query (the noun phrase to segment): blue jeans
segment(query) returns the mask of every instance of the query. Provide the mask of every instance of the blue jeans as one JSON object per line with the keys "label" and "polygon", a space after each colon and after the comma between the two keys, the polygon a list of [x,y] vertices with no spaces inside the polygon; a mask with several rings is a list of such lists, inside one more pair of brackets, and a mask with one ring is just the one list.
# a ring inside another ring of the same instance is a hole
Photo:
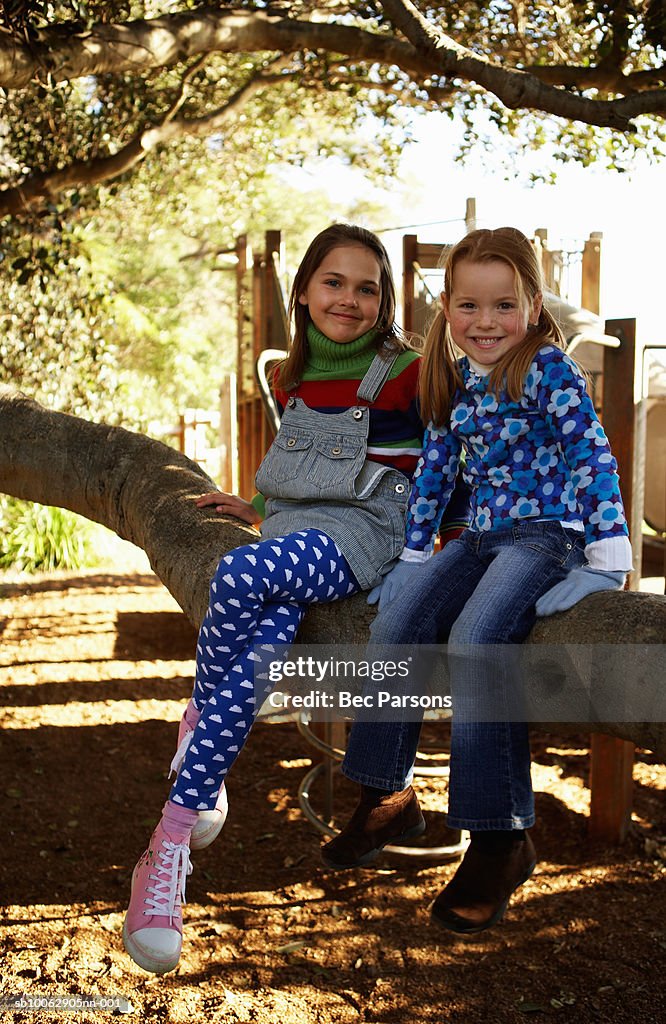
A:
{"label": "blue jeans", "polygon": [[[515,644],[525,640],[536,620],[535,605],[539,597],[585,561],[583,535],[564,528],[559,522],[518,522],[512,527],[484,533],[467,530],[424,565],[410,588],[378,615],[371,629],[371,643],[384,645],[449,643],[449,646]],[[534,824],[534,801],[531,783],[528,726],[523,722],[474,722],[466,713],[460,721],[455,714],[452,722],[448,822],[452,827],[472,830],[521,829]],[[421,722],[354,723],[342,768],[347,777],[362,784],[392,791],[402,791],[411,779]],[[497,684],[492,671],[485,670],[485,678],[473,680],[476,687]]]}

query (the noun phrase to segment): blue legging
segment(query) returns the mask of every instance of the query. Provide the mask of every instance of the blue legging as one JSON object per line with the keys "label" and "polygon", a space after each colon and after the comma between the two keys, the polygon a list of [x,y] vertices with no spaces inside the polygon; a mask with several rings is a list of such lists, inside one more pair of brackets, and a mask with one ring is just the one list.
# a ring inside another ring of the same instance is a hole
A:
{"label": "blue legging", "polygon": [[237,548],[222,558],[210,587],[210,604],[199,632],[193,700],[201,715],[169,799],[195,810],[213,809],[223,781],[247,737],[262,701],[275,685],[267,680],[256,687],[257,663],[262,659],[257,650],[271,654],[276,648],[292,642],[309,603],[332,601],[356,592],[360,588],[337,544],[319,530],[311,529]]}

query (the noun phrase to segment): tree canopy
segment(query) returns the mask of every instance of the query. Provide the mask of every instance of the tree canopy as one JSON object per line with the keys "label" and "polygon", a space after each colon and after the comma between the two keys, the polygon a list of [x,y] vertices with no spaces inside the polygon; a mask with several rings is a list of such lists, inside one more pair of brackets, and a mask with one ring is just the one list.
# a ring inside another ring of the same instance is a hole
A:
{"label": "tree canopy", "polygon": [[231,366],[234,291],[217,255],[248,231],[252,242],[266,227],[282,226],[289,209],[289,242],[322,225],[321,218],[354,214],[348,195],[338,204],[313,200],[320,222],[307,216],[272,171],[289,164],[335,155],[390,182],[416,111],[435,111],[466,125],[462,156],[481,146],[498,166],[498,135],[516,152],[544,147],[544,160],[600,160],[621,170],[639,153],[662,154],[666,89],[664,70],[665,0],[5,0],[0,3],[0,295],[3,300],[0,380],[18,383],[49,406],[144,427],[148,420],[189,404],[211,404],[217,383],[210,371],[221,360]]}
{"label": "tree canopy", "polygon": [[[359,0],[296,0],[251,0],[203,4],[190,0],[24,2],[4,0],[0,37],[0,86],[5,90],[1,216],[54,200],[63,190],[110,180],[126,173],[156,150],[183,138],[216,137],[218,146],[232,146],[238,132],[247,145],[247,129],[290,115],[298,120],[304,105],[325,106],[333,124],[350,125],[363,110],[389,121],[406,108],[434,109],[467,119],[471,139],[480,132],[477,116],[482,111],[508,136],[515,135],[521,145],[556,144],[560,158],[607,159],[619,164],[641,148],[661,154],[664,139],[666,6],[663,0],[605,0],[547,3],[530,0],[459,0],[453,3]],[[322,151],[336,142],[326,132],[319,141]]]}
{"label": "tree canopy", "polygon": [[[336,155],[379,174],[391,174],[399,148],[398,137],[358,137],[355,132],[359,107],[334,90],[300,90],[293,80],[270,87],[281,63],[274,53],[256,55],[211,53],[158,71],[94,75],[59,81],[41,66],[25,87],[4,89],[0,103],[0,296],[3,300],[0,380],[22,388],[51,407],[146,429],[150,421],[173,422],[186,406],[216,407],[220,376],[232,368],[235,349],[235,281],[224,255],[243,232],[254,245],[267,228],[283,224],[284,210],[290,209],[288,245],[299,253],[304,238],[324,226],[325,218],[350,216],[354,203],[325,202],[321,195],[304,205],[272,171],[320,155]],[[80,37],[88,21],[104,28],[117,19],[160,13],[154,4],[14,3],[0,5],[0,50],[37,53],[46,32]]]}

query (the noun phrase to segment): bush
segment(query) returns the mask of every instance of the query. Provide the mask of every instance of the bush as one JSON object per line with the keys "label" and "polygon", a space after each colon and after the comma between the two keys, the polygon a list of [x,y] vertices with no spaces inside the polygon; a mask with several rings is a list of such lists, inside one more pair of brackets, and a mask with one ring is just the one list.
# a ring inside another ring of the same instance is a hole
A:
{"label": "bush", "polygon": [[36,503],[31,503],[0,495],[0,569],[10,568],[32,572],[58,569],[75,569],[96,564],[96,546],[94,542],[94,526],[81,517],[69,511]]}

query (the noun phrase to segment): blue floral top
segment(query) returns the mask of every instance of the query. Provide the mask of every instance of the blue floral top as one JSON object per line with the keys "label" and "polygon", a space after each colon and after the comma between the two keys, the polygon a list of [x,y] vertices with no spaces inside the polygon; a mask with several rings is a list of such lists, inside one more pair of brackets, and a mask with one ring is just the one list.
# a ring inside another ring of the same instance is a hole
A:
{"label": "blue floral top", "polygon": [[503,394],[499,400],[487,390],[487,379],[472,369],[466,356],[459,363],[465,386],[455,392],[448,426],[437,428],[430,424],[425,434],[424,448],[416,469],[409,504],[403,560],[420,561],[431,556],[438,527],[453,490],[462,451],[466,452],[462,476],[472,491],[472,530],[481,531],[505,528],[522,519],[556,520],[585,533],[587,563],[597,568],[626,571],[631,568],[631,551],[615,461],[582,379],[573,362],[559,348],[546,344],[536,355],[527,373],[522,396],[516,403]]}

